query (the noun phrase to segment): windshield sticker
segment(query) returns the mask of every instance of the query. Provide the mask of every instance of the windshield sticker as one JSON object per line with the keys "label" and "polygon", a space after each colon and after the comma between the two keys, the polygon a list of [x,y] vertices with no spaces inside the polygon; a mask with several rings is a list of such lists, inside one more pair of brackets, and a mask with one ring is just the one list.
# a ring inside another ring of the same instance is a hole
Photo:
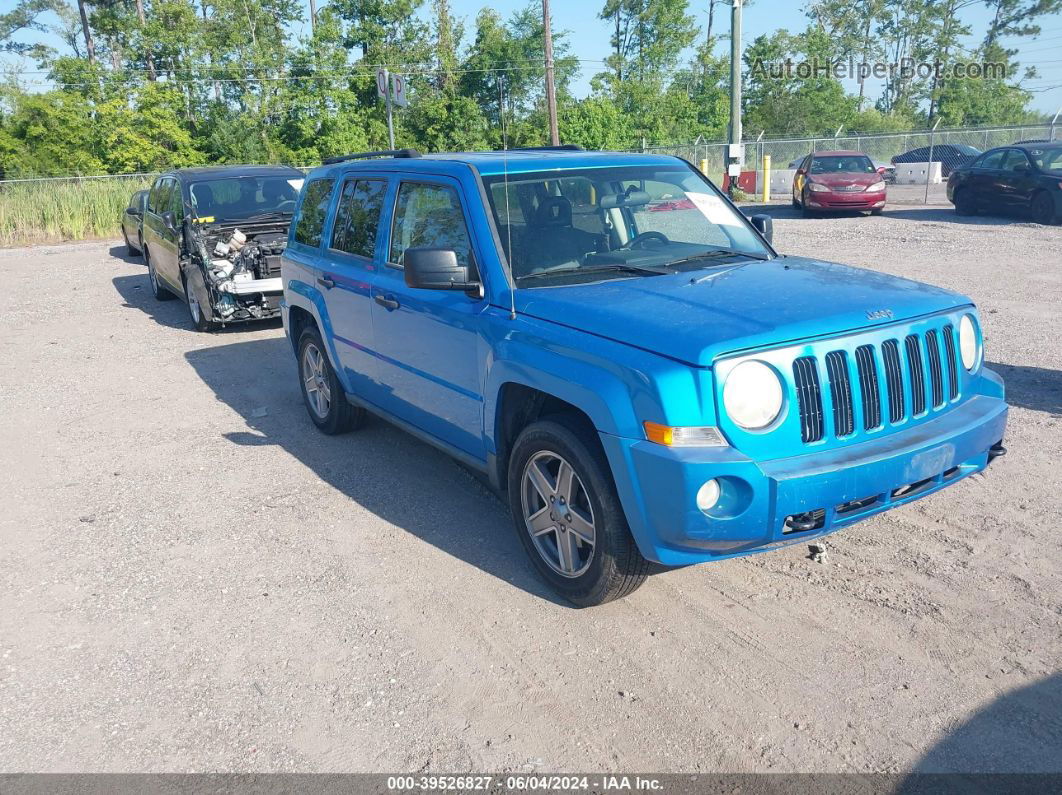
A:
{"label": "windshield sticker", "polygon": [[215,216],[201,216],[203,217],[198,217],[194,220],[199,223],[211,223],[215,222]]}
{"label": "windshield sticker", "polygon": [[714,224],[728,226],[739,226],[741,225],[720,198],[711,194],[696,192],[687,192],[686,196],[707,219]]}
{"label": "windshield sticker", "polygon": [[294,179],[288,179],[287,181],[290,186],[297,191],[301,190],[304,183],[304,179],[300,178],[296,178]]}

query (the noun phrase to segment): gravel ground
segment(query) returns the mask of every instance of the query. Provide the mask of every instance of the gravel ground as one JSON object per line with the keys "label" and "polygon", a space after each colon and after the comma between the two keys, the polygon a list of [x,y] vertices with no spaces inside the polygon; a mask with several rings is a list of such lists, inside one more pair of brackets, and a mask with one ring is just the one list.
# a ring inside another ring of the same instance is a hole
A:
{"label": "gravel ground", "polygon": [[982,307],[989,360],[1005,377],[1013,407],[1006,455],[988,473],[829,537],[825,562],[811,561],[806,546],[660,574],[626,601],[581,611],[557,602],[532,574],[502,505],[450,459],[376,419],[358,434],[328,439],[313,430],[299,399],[293,358],[277,324],[196,335],[180,302],[155,303],[142,265],[110,242],[0,251],[6,293],[0,329],[0,771],[755,771],[1062,770],[1062,481],[1057,463],[1062,459],[1062,231],[1005,219],[961,219],[943,208],[897,208],[882,216],[804,220],[776,205],[776,240],[783,251],[838,260],[936,283],[972,295]]}

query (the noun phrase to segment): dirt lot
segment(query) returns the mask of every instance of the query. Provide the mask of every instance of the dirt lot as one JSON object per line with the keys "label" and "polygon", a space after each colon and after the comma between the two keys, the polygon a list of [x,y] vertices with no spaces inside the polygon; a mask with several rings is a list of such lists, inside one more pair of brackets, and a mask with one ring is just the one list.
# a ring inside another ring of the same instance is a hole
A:
{"label": "dirt lot", "polygon": [[114,242],[0,251],[4,296],[0,328],[0,771],[448,771],[491,770],[795,771],[1062,770],[1062,231],[1009,220],[961,219],[943,208],[898,208],[881,218],[799,219],[786,207],[774,207],[778,247],[922,279],[971,294],[983,309],[989,361],[1006,377],[1012,406],[1007,455],[982,476],[832,536],[825,564],[809,561],[805,547],[660,574],[626,601],[582,612],[555,601],[532,574],[502,505],[450,459],[376,419],[359,434],[329,439],[314,432],[300,401],[292,355],[277,324],[202,335],[191,332],[183,303],[153,301],[140,259],[126,259]]}

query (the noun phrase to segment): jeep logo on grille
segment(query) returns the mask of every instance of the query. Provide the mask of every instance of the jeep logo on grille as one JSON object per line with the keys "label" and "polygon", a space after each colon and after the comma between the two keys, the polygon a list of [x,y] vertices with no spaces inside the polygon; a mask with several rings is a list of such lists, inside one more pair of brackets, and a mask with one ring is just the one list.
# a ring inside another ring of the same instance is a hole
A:
{"label": "jeep logo on grille", "polygon": [[883,309],[879,310],[866,312],[866,317],[868,320],[887,319],[893,319],[893,311],[888,309]]}

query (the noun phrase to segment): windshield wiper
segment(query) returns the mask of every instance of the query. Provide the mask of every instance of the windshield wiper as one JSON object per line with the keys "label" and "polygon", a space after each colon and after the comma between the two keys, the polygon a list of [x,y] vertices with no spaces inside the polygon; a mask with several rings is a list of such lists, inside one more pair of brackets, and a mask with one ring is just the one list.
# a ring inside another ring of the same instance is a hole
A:
{"label": "windshield wiper", "polygon": [[767,257],[749,253],[729,250],[715,249],[692,255],[665,263],[665,267],[672,267],[696,261],[708,259],[721,258],[744,257],[760,261],[766,261]]}
{"label": "windshield wiper", "polygon": [[611,264],[591,267],[575,267],[541,271],[520,277],[520,280],[531,279],[557,275],[584,274],[589,274],[609,272],[624,272],[641,275],[667,275],[674,271],[657,269],[622,263]]}
{"label": "windshield wiper", "polygon": [[268,211],[260,213],[247,216],[239,219],[245,221],[262,220],[286,218],[291,217],[292,213],[284,211]]}

